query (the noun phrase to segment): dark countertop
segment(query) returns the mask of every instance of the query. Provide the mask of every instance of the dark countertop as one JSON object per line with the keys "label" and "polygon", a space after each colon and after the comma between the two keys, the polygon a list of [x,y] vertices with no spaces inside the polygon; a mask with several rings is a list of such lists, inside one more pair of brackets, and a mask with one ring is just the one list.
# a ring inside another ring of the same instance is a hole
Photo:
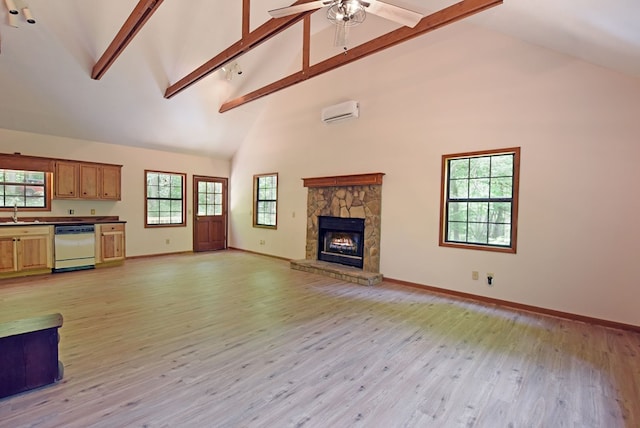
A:
{"label": "dark countertop", "polygon": [[41,226],[74,225],[102,224],[107,223],[126,223],[126,221],[121,220],[116,216],[97,216],[95,217],[23,217],[25,218],[18,217],[18,222],[14,223],[11,218],[4,218],[0,219],[0,227],[23,226]]}

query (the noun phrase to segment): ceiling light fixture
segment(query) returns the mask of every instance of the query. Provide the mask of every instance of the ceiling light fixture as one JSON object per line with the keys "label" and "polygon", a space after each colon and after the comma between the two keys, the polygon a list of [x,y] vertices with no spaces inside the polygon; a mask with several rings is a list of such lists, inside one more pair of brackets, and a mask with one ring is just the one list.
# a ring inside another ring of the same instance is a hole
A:
{"label": "ceiling light fixture", "polygon": [[366,17],[366,13],[363,5],[357,0],[338,0],[331,4],[327,12],[327,17],[336,27],[334,43],[335,46],[343,46],[346,50],[346,46],[348,38],[349,28],[362,23]]}
{"label": "ceiling light fixture", "polygon": [[36,21],[28,7],[24,7],[22,10],[24,16],[28,24],[34,24],[37,22]]}
{"label": "ceiling light fixture", "polygon": [[25,21],[30,24],[35,24],[36,21],[29,7],[25,1],[21,0],[3,0],[9,12],[8,19],[9,17],[9,25],[17,28],[20,21],[18,15],[21,10]]}
{"label": "ceiling light fixture", "polygon": [[363,6],[358,0],[343,0],[334,2],[329,8],[327,12],[327,16],[330,21],[336,25],[354,26],[364,22],[367,15]]}
{"label": "ceiling light fixture", "polygon": [[240,66],[237,62],[233,61],[233,62],[227,64],[222,67],[221,70],[226,80],[230,81],[233,80],[234,76],[239,75],[241,75],[243,72]]}
{"label": "ceiling light fixture", "polygon": [[16,15],[19,13],[17,8],[13,0],[5,0],[5,3],[8,10],[10,14],[15,15]]}

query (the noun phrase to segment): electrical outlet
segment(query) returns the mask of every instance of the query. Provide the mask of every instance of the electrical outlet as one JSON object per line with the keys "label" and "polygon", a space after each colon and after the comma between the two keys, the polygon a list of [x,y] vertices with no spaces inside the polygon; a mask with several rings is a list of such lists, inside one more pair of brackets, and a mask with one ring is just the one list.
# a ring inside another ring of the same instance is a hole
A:
{"label": "electrical outlet", "polygon": [[478,280],[479,278],[479,272],[477,271],[472,271],[472,280]]}
{"label": "electrical outlet", "polygon": [[75,211],[73,209],[69,209],[68,211],[69,215],[73,215]]}
{"label": "electrical outlet", "polygon": [[494,279],[494,274],[490,272],[488,272],[487,275],[487,284],[492,287]]}
{"label": "electrical outlet", "polygon": [[169,245],[170,244],[170,240],[168,237],[165,241],[165,244]]}
{"label": "electrical outlet", "polygon": [[96,211],[95,209],[91,209],[90,211],[91,215],[95,215]]}
{"label": "electrical outlet", "polygon": [[261,245],[265,245],[265,240],[260,240],[259,243]]}

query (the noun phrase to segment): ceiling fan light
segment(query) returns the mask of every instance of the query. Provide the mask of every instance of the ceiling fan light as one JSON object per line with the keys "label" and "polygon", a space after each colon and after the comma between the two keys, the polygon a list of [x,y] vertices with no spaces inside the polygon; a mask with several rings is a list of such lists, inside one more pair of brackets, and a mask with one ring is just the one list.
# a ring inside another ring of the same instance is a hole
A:
{"label": "ceiling fan light", "polygon": [[363,7],[357,0],[353,0],[349,1],[343,2],[343,7],[346,13],[351,16],[352,15],[356,13],[360,10],[364,8]]}
{"label": "ceiling fan light", "polygon": [[358,0],[343,0],[334,2],[329,8],[327,12],[327,17],[334,25],[353,26],[363,23],[367,15],[363,6]]}

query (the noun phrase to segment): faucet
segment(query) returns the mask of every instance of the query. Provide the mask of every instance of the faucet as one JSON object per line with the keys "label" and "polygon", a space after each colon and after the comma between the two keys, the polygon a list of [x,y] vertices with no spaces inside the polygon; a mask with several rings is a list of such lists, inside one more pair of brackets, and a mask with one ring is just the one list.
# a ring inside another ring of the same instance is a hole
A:
{"label": "faucet", "polygon": [[18,212],[17,203],[14,203],[14,212],[12,217],[12,221],[15,223],[19,222],[18,221]]}

